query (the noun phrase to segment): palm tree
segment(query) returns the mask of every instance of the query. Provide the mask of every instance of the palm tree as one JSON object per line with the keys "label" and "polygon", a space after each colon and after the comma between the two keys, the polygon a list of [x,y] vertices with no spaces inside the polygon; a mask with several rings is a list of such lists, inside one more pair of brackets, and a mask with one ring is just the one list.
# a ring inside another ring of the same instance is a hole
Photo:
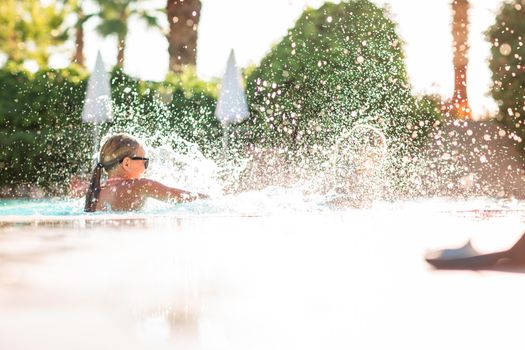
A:
{"label": "palm tree", "polygon": [[131,17],[136,17],[145,21],[148,26],[160,28],[157,17],[149,11],[142,9],[140,5],[146,2],[145,0],[96,0],[100,8],[98,15],[101,21],[97,28],[98,32],[105,37],[116,34],[118,43],[117,66],[122,67],[124,66],[126,38],[128,33],[128,22]]}
{"label": "palm tree", "polygon": [[450,107],[452,114],[462,119],[471,119],[471,110],[469,106],[467,95],[467,77],[468,55],[468,14],[469,4],[468,0],[453,0],[452,5],[453,19],[452,26],[453,44],[454,48],[453,53],[454,73],[455,77],[454,84],[454,92]]}
{"label": "palm tree", "polygon": [[76,22],[74,26],[75,30],[75,52],[73,57],[73,61],[81,66],[84,66],[84,31],[83,27],[86,21],[94,15],[86,15],[83,10],[81,0],[71,0],[72,11],[76,16]]}
{"label": "palm tree", "polygon": [[169,46],[168,50],[170,58],[169,63],[169,70],[175,72],[181,72],[186,65],[196,65],[197,31],[200,17],[201,5],[201,0],[167,0],[166,11],[169,27],[169,32],[167,36]]}
{"label": "palm tree", "polygon": [[85,21],[85,16],[80,6],[79,6],[77,14],[78,18],[75,27],[75,52],[74,56],[73,61],[81,66],[84,66],[84,37],[83,24]]}
{"label": "palm tree", "polygon": [[74,35],[75,49],[72,61],[73,62],[80,65],[80,66],[84,66],[84,31],[83,26],[88,20],[94,16],[94,14],[86,15],[83,10],[82,4],[82,0],[61,0],[67,8],[69,13],[75,14],[76,19],[75,24],[68,30],[74,30]]}

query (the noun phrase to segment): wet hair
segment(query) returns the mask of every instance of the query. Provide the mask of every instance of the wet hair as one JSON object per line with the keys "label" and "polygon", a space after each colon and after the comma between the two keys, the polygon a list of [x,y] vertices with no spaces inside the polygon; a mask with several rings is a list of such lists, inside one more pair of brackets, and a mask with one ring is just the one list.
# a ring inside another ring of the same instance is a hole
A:
{"label": "wet hair", "polygon": [[142,145],[142,144],[139,140],[128,134],[124,133],[120,133],[109,137],[104,143],[100,151],[99,160],[93,171],[88,192],[87,190],[84,212],[95,212],[101,191],[100,181],[103,169],[109,171],[116,167],[121,162],[123,158],[133,156]]}

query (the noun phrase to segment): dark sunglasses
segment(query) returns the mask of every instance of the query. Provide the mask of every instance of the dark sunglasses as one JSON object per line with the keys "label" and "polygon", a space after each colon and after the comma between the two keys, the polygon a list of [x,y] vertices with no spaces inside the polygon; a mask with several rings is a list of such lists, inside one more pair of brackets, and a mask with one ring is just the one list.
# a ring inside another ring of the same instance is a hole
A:
{"label": "dark sunglasses", "polygon": [[[147,169],[149,165],[149,158],[143,157],[128,157],[132,160],[143,160],[144,162],[144,168]],[[119,161],[121,164],[126,157],[124,157]]]}

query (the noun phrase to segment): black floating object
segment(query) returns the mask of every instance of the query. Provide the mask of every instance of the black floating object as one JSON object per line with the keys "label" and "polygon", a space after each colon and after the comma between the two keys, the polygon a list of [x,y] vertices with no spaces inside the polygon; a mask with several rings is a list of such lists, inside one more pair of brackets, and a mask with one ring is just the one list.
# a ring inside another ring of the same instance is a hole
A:
{"label": "black floating object", "polygon": [[481,254],[474,249],[469,240],[463,247],[452,249],[446,249],[430,252],[425,256],[425,260],[436,268],[441,269],[468,269],[473,270],[490,268],[497,264],[500,260],[508,260],[509,264],[516,265],[525,266],[525,233],[516,243],[513,247],[507,250],[503,251],[485,254]]}

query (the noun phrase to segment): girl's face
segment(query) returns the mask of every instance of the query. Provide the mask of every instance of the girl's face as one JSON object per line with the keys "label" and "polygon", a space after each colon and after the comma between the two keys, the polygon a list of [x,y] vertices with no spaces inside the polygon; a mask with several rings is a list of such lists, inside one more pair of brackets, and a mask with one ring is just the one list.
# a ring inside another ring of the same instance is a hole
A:
{"label": "girl's face", "polygon": [[145,150],[141,145],[137,150],[131,157],[125,157],[121,164],[122,169],[125,175],[129,179],[136,179],[142,176],[146,169],[146,163],[149,160],[143,159],[136,159],[139,158],[145,158]]}

